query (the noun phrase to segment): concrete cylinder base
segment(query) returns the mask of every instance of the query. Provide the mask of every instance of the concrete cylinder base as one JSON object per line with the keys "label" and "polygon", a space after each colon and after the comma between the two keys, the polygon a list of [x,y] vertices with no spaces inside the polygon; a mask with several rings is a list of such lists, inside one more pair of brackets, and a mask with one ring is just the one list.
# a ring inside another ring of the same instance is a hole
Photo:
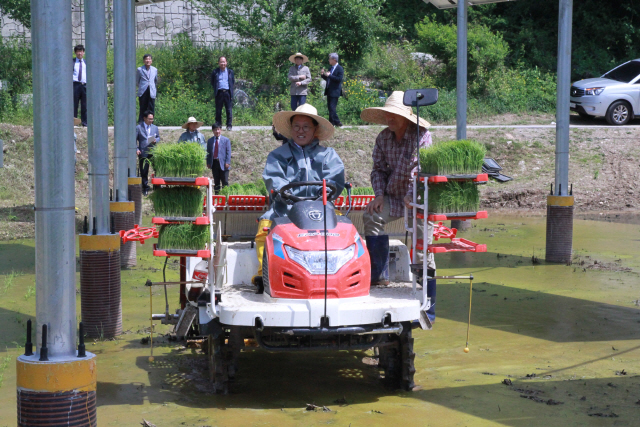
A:
{"label": "concrete cylinder base", "polygon": [[573,196],[548,196],[547,205],[546,244],[545,261],[549,262],[566,263],[571,262],[572,256],[573,221],[574,205],[574,200]]}
{"label": "concrete cylinder base", "polygon": [[458,232],[463,231],[470,229],[472,225],[470,220],[451,220],[451,228],[454,228],[458,230]]}

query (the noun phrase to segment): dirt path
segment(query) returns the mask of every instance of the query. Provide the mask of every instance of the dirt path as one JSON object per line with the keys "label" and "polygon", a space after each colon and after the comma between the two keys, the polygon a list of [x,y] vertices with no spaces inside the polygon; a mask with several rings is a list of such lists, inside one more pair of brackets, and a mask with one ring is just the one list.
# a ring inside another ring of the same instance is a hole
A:
{"label": "dirt path", "polygon": [[[576,199],[577,212],[627,211],[640,209],[640,187],[637,183],[640,179],[640,146],[640,128],[633,127],[609,128],[594,127],[571,129],[570,166],[570,178]],[[490,209],[527,211],[543,213],[546,206],[546,195],[554,178],[555,129],[550,128],[510,128],[507,124],[504,128],[468,129],[468,137],[486,145],[489,157],[493,157],[514,180],[505,184],[492,182],[483,188],[483,206]],[[34,221],[33,129],[29,127],[0,124],[0,139],[4,140],[4,168],[0,170],[0,240],[33,237]],[[244,130],[227,133],[232,142],[233,155],[230,182],[252,182],[260,179],[267,154],[279,146],[268,130]],[[357,186],[370,186],[371,151],[380,127],[338,129],[334,138],[326,143],[337,151],[345,163],[347,179]],[[78,220],[88,214],[88,167],[86,129],[77,129],[79,153],[76,171],[76,205],[78,209]],[[550,124],[553,117],[545,116],[500,116],[488,124],[499,124],[503,121],[513,125],[536,123]],[[434,141],[455,139],[455,129],[434,129]],[[177,140],[181,131],[173,130],[162,133],[162,140]],[[210,138],[211,130],[204,130],[205,136]],[[113,141],[113,131],[108,134]]]}

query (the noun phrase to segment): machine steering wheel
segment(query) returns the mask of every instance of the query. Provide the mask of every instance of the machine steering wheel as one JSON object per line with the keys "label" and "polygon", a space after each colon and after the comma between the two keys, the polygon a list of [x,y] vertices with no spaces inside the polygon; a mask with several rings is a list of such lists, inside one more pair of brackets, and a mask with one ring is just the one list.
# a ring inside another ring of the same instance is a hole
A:
{"label": "machine steering wheel", "polygon": [[[293,202],[318,200],[322,199],[322,193],[318,196],[305,196],[307,197],[297,196],[293,195],[290,190],[294,188],[305,186],[318,186],[322,187],[323,183],[322,181],[301,181],[299,182],[293,182],[286,185],[279,190],[276,191],[284,201],[289,201]],[[330,192],[327,193],[327,199],[330,200],[337,192],[337,187],[332,184],[327,182],[326,185]]]}

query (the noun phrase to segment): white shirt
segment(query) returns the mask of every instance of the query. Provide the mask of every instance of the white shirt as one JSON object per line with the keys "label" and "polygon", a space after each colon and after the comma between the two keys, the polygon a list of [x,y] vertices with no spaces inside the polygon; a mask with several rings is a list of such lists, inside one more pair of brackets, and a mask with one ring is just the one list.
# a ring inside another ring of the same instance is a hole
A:
{"label": "white shirt", "polygon": [[[73,81],[78,82],[79,67],[80,61],[76,58],[74,63],[73,80]],[[87,84],[86,83],[86,63],[83,58],[82,63],[82,79],[81,83]]]}

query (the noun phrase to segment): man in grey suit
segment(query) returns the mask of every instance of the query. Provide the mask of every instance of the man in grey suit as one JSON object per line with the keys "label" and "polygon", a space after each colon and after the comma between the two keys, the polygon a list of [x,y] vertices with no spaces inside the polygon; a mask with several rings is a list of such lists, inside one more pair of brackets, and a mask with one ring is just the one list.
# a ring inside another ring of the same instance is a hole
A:
{"label": "man in grey suit", "polygon": [[227,137],[221,136],[221,125],[215,122],[212,128],[214,136],[207,141],[207,167],[211,169],[214,180],[214,186],[215,194],[218,194],[221,188],[228,186],[228,180],[231,158],[231,148],[230,141]]}
{"label": "man in grey suit", "polygon": [[140,175],[142,179],[142,189],[144,196],[148,195],[149,188],[148,181],[148,176],[149,166],[152,156],[151,150],[160,139],[159,130],[157,126],[153,124],[154,116],[152,112],[148,111],[143,113],[143,122],[138,124],[136,128],[137,152],[139,159],[139,165]]}
{"label": "man in grey suit", "polygon": [[146,53],[143,57],[144,65],[138,68],[136,74],[136,84],[138,88],[137,94],[139,101],[139,108],[140,112],[138,121],[139,123],[143,121],[143,115],[146,111],[155,112],[155,101],[157,93],[156,87],[158,78],[157,69],[151,65],[152,63],[152,55]]}

